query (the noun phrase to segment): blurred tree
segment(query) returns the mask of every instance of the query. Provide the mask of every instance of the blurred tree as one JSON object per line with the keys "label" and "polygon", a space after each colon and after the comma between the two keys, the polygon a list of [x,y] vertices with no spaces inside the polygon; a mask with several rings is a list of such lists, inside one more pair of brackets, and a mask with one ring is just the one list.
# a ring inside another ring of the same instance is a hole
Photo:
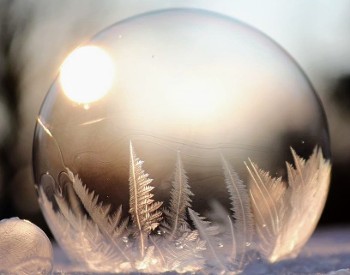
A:
{"label": "blurred tree", "polygon": [[[332,182],[325,210],[322,217],[321,222],[330,224],[339,223],[349,223],[350,215],[346,215],[343,210],[348,209],[350,190],[350,175],[349,171],[350,165],[349,142],[350,134],[349,130],[350,122],[350,74],[345,74],[337,79],[333,88],[330,93],[329,102],[332,106],[333,111],[330,126],[335,128],[332,134],[336,135],[336,144],[333,144],[333,150],[334,156],[333,161]],[[337,116],[337,120],[333,118]]]}
{"label": "blurred tree", "polygon": [[1,179],[3,183],[0,213],[0,218],[10,217],[16,214],[13,210],[11,199],[11,188],[10,184],[17,170],[13,162],[14,157],[13,152],[13,148],[16,142],[19,124],[19,109],[18,104],[20,96],[19,79],[21,71],[17,58],[15,45],[19,46],[23,43],[20,43],[27,26],[30,19],[30,13],[20,21],[14,21],[12,15],[13,1],[9,0],[2,0],[0,3],[0,58],[2,66],[0,76],[0,108],[0,112],[4,116],[0,121],[0,149],[0,166],[2,170]]}
{"label": "blurred tree", "polygon": [[[17,120],[17,112],[18,114],[17,104],[18,100],[17,73],[14,68],[14,64],[10,57],[11,46],[14,35],[10,25],[8,13],[11,6],[11,0],[0,2],[0,16],[1,20],[0,27],[0,58],[2,65],[2,70],[0,76],[0,100],[8,107],[6,111],[9,115],[10,123],[10,131],[0,148],[0,164],[4,172],[3,172],[1,181],[9,182],[7,181],[14,173],[9,161],[9,152],[15,139],[9,138],[14,134],[14,130]],[[1,206],[0,213],[1,218],[11,215],[11,207],[8,193],[9,191],[8,184],[2,188]]]}
{"label": "blurred tree", "polygon": [[331,97],[335,104],[337,104],[342,111],[346,113],[347,116],[350,116],[350,75],[345,75],[338,80],[333,93],[332,93]]}

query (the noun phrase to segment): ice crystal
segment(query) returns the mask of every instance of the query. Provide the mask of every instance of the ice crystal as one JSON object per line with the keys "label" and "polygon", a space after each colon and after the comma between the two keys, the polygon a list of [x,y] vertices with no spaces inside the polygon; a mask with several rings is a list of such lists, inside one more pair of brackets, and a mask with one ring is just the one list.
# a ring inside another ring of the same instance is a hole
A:
{"label": "ice crystal", "polygon": [[86,215],[80,216],[81,215],[75,216],[70,210],[66,211],[67,207],[60,207],[59,211],[55,211],[51,202],[49,201],[42,188],[40,186],[39,193],[39,201],[42,206],[44,215],[59,244],[66,252],[71,259],[80,263],[85,263],[89,271],[119,271],[118,269],[114,269],[114,265],[119,263],[122,264],[123,262],[111,245],[107,243],[95,224],[89,220]]}
{"label": "ice crystal", "polygon": [[168,235],[168,239],[172,241],[175,237],[179,237],[179,233],[182,233],[181,227],[188,227],[188,224],[186,220],[186,209],[191,206],[191,200],[190,196],[194,194],[190,191],[190,187],[188,183],[188,178],[185,170],[182,163],[180,152],[177,152],[177,158],[175,170],[174,174],[173,187],[171,191],[170,204],[170,209],[164,209],[163,211],[168,222],[163,223],[164,230]]}
{"label": "ice crystal", "polygon": [[221,270],[226,271],[226,267],[224,263],[223,262],[223,258],[220,254],[220,250],[216,248],[218,246],[218,242],[215,237],[219,233],[218,228],[217,226],[213,226],[209,221],[206,221],[204,217],[202,217],[197,213],[191,209],[189,209],[189,213],[192,220],[200,235],[206,243],[206,247],[208,251],[207,259],[213,259],[211,261],[214,266],[218,266]]}
{"label": "ice crystal", "polygon": [[89,193],[88,189],[84,187],[79,177],[73,175],[73,173],[68,169],[68,175],[72,182],[73,187],[76,193],[80,199],[87,212],[96,225],[99,229],[101,233],[105,238],[125,259],[129,261],[129,259],[121,246],[121,240],[125,233],[128,221],[128,219],[121,221],[122,206],[112,215],[110,215],[110,205],[105,205],[101,202],[98,203],[98,195],[95,195],[93,191]]}
{"label": "ice crystal", "polygon": [[[321,150],[316,148],[307,161],[298,156],[291,148],[294,164],[286,163],[289,179],[274,178],[250,160],[246,164],[250,180],[248,184],[244,183],[228,160],[221,155],[223,174],[231,204],[230,213],[217,201],[212,202],[212,212],[210,220],[193,209],[191,197],[196,195],[190,190],[191,180],[187,175],[179,151],[177,155],[168,206],[161,209],[162,203],[154,199],[152,180],[142,167],[143,163],[136,154],[133,146],[130,141],[129,186],[129,217],[123,217],[122,204],[114,210],[109,204],[104,203],[94,191],[87,188],[79,177],[68,168],[62,173],[68,181],[66,185],[58,187],[50,174],[42,175],[43,184],[39,188],[39,200],[46,218],[57,240],[71,258],[84,265],[88,271],[111,272],[128,272],[137,271],[158,273],[167,271],[192,272],[207,269],[214,273],[236,273],[242,271],[249,262],[254,251],[258,251],[265,260],[272,262],[292,256],[299,250],[309,237],[318,218],[313,212],[313,205],[325,202],[330,171],[330,163],[324,159]],[[43,187],[53,189],[54,193],[49,200]]]}
{"label": "ice crystal", "polygon": [[152,181],[142,169],[142,161],[138,159],[134,151],[131,142],[130,145],[130,175],[129,179],[130,195],[130,212],[135,230],[134,234],[139,240],[140,254],[142,258],[145,257],[145,250],[147,247],[147,239],[149,234],[156,228],[157,228],[162,218],[162,213],[158,210],[162,204],[162,202],[154,202],[152,193],[151,192],[154,187],[149,185]]}
{"label": "ice crystal", "polygon": [[283,182],[281,178],[272,178],[269,173],[259,169],[257,165],[250,161],[247,165],[252,180],[249,186],[251,199],[255,218],[255,223],[257,234],[259,238],[259,250],[270,262],[274,262],[284,258],[296,256],[299,251],[309,238],[313,231],[319,217],[314,210],[316,205],[324,205],[327,193],[331,167],[329,161],[324,160],[320,149],[315,148],[313,153],[307,162],[302,159],[291,149],[295,164],[295,168],[287,162],[288,182]]}
{"label": "ice crystal", "polygon": [[233,168],[226,159],[222,156],[223,167],[225,176],[225,180],[228,192],[229,192],[231,201],[232,208],[231,209],[234,214],[235,222],[231,228],[232,221],[233,220],[229,219],[233,243],[232,246],[231,258],[237,258],[237,263],[239,268],[241,268],[246,264],[247,258],[247,249],[250,245],[252,241],[253,235],[253,218],[252,213],[247,186],[243,184],[242,180],[240,179],[238,175]]}

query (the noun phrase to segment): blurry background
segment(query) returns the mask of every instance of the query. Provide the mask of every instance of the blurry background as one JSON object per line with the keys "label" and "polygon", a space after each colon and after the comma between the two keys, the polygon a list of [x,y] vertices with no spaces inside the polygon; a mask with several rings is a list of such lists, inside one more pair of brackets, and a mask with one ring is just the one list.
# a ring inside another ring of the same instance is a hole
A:
{"label": "blurry background", "polygon": [[31,159],[32,141],[36,117],[43,99],[58,71],[61,62],[69,52],[98,31],[117,21],[135,14],[150,10],[171,7],[194,7],[208,9],[235,17],[263,31],[286,49],[299,63],[310,79],[323,102],[328,119],[332,143],[333,159],[333,177],[328,201],[320,225],[332,225],[350,223],[350,216],[347,212],[350,193],[350,110],[350,2],[346,0],[329,1],[325,0],[308,1],[300,0],[213,0],[99,0],[59,0],[46,1],[42,0],[0,0],[0,219],[13,216],[29,219],[43,228],[46,228],[37,203],[32,174]]}

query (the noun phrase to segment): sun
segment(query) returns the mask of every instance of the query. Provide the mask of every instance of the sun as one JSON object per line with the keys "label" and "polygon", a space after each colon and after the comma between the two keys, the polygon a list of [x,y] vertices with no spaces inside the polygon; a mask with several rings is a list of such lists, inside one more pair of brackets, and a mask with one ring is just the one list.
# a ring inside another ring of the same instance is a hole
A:
{"label": "sun", "polygon": [[66,58],[61,67],[59,76],[60,84],[65,95],[74,102],[85,105],[97,101],[102,98],[111,90],[115,77],[115,66],[113,61],[109,54],[103,49],[97,46],[84,46],[76,49]]}

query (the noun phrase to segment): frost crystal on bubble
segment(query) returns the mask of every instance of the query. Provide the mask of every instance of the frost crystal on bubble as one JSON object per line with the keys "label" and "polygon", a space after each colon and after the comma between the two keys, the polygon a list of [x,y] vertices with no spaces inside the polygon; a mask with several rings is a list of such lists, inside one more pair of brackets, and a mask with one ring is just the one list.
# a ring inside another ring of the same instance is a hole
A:
{"label": "frost crystal on bubble", "polygon": [[42,230],[28,221],[16,218],[0,220],[0,274],[50,274],[53,266],[52,260],[53,262],[52,247],[50,241]]}
{"label": "frost crystal on bubble", "polygon": [[272,178],[269,173],[259,169],[257,165],[250,161],[247,165],[252,180],[249,185],[251,198],[255,219],[256,229],[259,241],[259,250],[271,263],[286,258],[296,256],[299,251],[309,238],[314,230],[321,213],[314,212],[319,205],[324,205],[326,200],[331,167],[329,161],[324,160],[320,149],[315,148],[310,158],[306,161],[298,156],[295,151],[291,149],[294,161],[295,168],[287,162],[288,182],[283,182],[281,178]]}
{"label": "frost crystal on bubble", "polygon": [[191,179],[187,176],[179,151],[177,156],[169,201],[169,205],[162,208],[162,203],[154,199],[152,180],[142,167],[143,162],[137,156],[133,146],[130,142],[129,185],[129,217],[123,218],[122,205],[115,209],[104,203],[94,191],[87,188],[79,177],[68,169],[65,173],[69,181],[68,188],[69,199],[64,197],[61,189],[56,187],[52,177],[48,174],[43,175],[47,188],[49,181],[55,193],[49,200],[42,185],[39,189],[39,200],[45,216],[59,243],[71,258],[84,265],[89,271],[108,272],[132,272],[136,271],[155,273],[168,271],[185,272],[199,272],[204,269],[216,273],[235,273],[244,270],[245,266],[255,259],[258,252],[266,260],[272,262],[292,256],[304,245],[314,228],[310,220],[319,218],[313,211],[312,204],[324,204],[325,200],[330,172],[330,163],[324,159],[320,149],[316,149],[307,161],[301,158],[291,148],[294,164],[286,163],[288,171],[288,181],[271,177],[269,173],[262,170],[253,162],[249,160],[246,165],[250,180],[248,184],[243,182],[228,160],[221,155],[224,179],[231,204],[231,211],[227,212],[218,201],[213,203],[211,216],[216,219],[209,219],[193,210],[191,197],[195,197],[190,188]]}
{"label": "frost crystal on bubble", "polygon": [[130,144],[130,171],[129,175],[130,199],[130,207],[129,212],[132,218],[134,230],[133,234],[135,238],[139,240],[139,249],[141,258],[145,258],[145,251],[147,248],[147,242],[148,236],[153,230],[157,228],[162,218],[162,213],[158,210],[162,204],[162,202],[154,202],[152,193],[151,192],[154,187],[149,185],[152,181],[142,169],[142,161],[138,159],[134,151],[131,142]]}

